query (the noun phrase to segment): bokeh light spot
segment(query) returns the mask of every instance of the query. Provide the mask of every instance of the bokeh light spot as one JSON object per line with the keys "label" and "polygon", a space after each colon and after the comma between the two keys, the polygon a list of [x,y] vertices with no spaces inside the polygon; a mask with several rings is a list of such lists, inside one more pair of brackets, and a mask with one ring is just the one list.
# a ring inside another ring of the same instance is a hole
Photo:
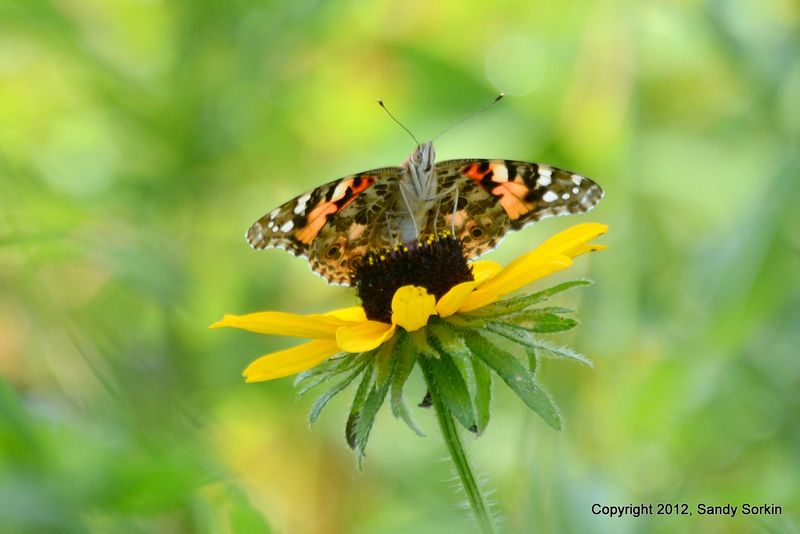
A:
{"label": "bokeh light spot", "polygon": [[486,62],[486,74],[491,83],[507,94],[514,95],[523,95],[531,92],[540,84],[544,74],[544,55],[540,47],[534,39],[523,35],[513,35],[499,40],[488,52]]}

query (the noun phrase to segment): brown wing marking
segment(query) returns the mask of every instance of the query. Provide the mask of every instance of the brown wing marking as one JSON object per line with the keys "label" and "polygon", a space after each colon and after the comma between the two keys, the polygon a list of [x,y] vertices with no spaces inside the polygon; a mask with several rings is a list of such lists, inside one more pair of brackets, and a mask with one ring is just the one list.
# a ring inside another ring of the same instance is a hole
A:
{"label": "brown wing marking", "polygon": [[[556,167],[534,163],[506,160],[471,159],[443,161],[437,164],[437,177],[442,193],[450,192],[438,207],[439,216],[433,221],[429,221],[428,232],[450,228],[464,241],[465,253],[470,257],[475,257],[495,247],[509,231],[516,230],[547,217],[586,212],[593,208],[603,196],[602,189],[590,179]],[[454,206],[455,198],[458,198],[458,205]]]}

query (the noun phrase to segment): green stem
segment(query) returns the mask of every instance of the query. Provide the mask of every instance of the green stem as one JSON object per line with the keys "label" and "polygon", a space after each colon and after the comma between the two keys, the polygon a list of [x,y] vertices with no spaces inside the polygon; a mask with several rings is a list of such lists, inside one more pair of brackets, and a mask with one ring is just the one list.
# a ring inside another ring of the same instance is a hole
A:
{"label": "green stem", "polygon": [[486,534],[494,534],[495,528],[490,514],[470,465],[460,437],[459,432],[452,415],[442,399],[437,385],[428,365],[421,357],[420,363],[437,417],[442,435],[454,463],[471,508],[482,532]]}

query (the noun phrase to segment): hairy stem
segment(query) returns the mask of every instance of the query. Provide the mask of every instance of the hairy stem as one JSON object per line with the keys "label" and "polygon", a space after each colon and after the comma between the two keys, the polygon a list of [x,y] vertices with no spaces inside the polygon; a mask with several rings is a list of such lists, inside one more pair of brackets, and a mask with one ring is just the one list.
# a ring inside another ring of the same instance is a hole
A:
{"label": "hairy stem", "polygon": [[437,385],[429,367],[422,358],[420,363],[437,417],[442,435],[456,469],[471,508],[482,532],[486,534],[495,534],[495,527],[490,513],[471,467],[458,430],[452,415],[442,399]]}

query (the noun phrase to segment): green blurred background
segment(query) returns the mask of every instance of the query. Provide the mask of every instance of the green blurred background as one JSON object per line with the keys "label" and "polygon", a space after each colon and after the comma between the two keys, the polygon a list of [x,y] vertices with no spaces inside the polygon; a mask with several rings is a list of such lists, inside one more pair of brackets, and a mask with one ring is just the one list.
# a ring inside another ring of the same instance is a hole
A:
{"label": "green blurred background", "polygon": [[[328,286],[300,260],[280,251],[253,252],[242,235],[257,217],[304,190],[348,173],[402,162],[414,144],[374,103],[378,95],[422,139],[505,91],[509,98],[437,141],[438,159],[483,156],[548,162],[594,177],[607,191],[603,203],[588,216],[547,220],[510,237],[489,258],[505,262],[565,226],[588,220],[610,223],[609,251],[579,259],[574,268],[552,280],[589,275],[597,284],[558,300],[579,307],[580,329],[559,338],[595,359],[594,370],[548,361],[541,379],[561,403],[568,428],[553,433],[503,387],[496,388],[493,421],[485,435],[469,445],[508,531],[599,532],[798,532],[800,505],[800,237],[800,7],[795,0],[741,1],[457,2],[99,0],[0,0],[0,530],[343,533],[457,532],[475,529],[458,491],[431,412],[414,409],[429,437],[421,440],[384,410],[375,427],[362,474],[342,436],[350,393],[337,398],[310,432],[305,418],[314,396],[295,399],[291,379],[245,386],[239,372],[256,356],[295,344],[295,340],[205,328],[224,314],[271,309],[310,313],[356,303],[353,291]],[[592,515],[590,505],[640,503],[781,504],[781,517],[601,519]],[[417,375],[410,384],[412,401],[425,393]]]}

